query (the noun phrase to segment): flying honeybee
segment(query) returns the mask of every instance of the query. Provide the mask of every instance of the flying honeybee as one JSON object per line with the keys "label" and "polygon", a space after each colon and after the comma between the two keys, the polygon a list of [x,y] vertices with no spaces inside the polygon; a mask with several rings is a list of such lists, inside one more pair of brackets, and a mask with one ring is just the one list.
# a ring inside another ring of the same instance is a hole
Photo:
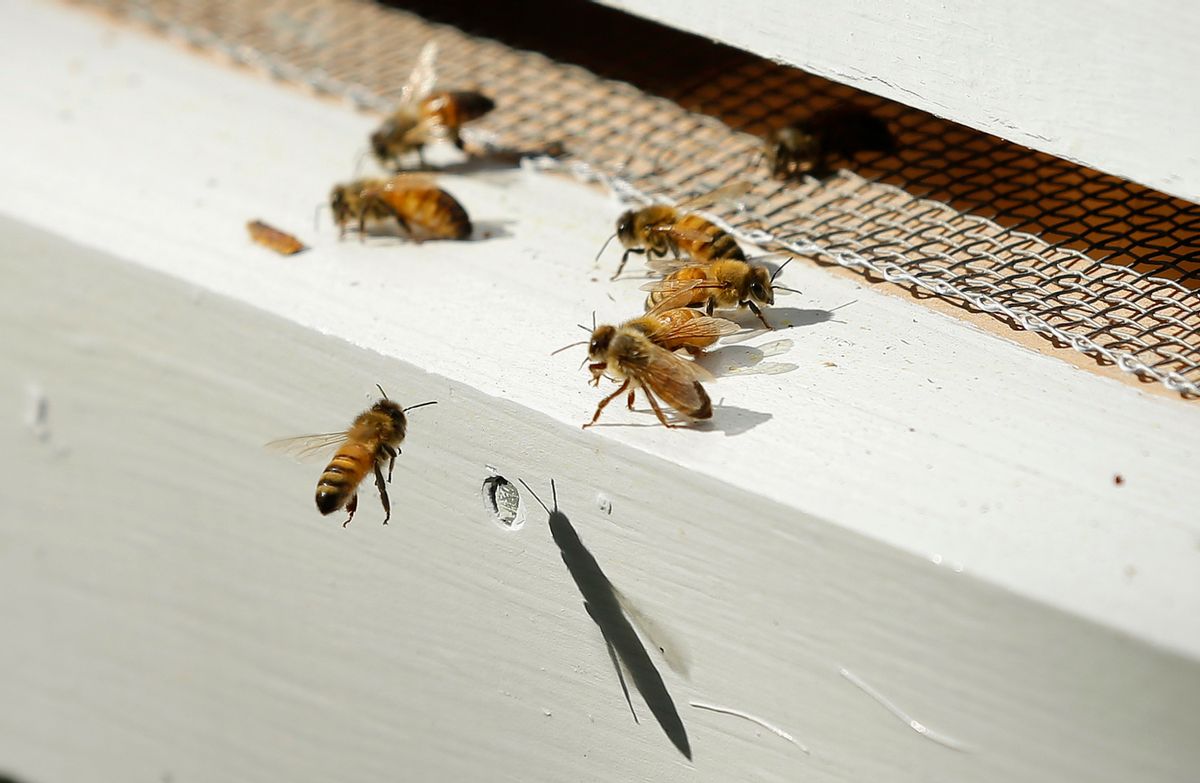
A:
{"label": "flying honeybee", "polygon": [[[677,206],[658,204],[624,212],[617,220],[616,233],[608,239],[617,238],[625,249],[618,267],[612,279],[616,279],[621,273],[631,253],[646,254],[648,259],[672,255],[675,259],[688,258],[701,263],[721,259],[745,260],[745,255],[733,236],[708,220],[689,211],[703,208],[719,201],[736,197],[749,191],[751,183],[739,181],[688,200]],[[597,259],[607,246],[607,240]]]}
{"label": "flying honeybee", "polygon": [[896,151],[895,141],[885,122],[863,108],[851,105],[841,105],[815,113],[807,120],[772,131],[765,141],[762,153],[773,178],[783,179],[811,174],[820,178],[828,173],[829,162],[836,157],[851,158],[858,152],[870,150],[891,153]]}
{"label": "flying honeybee", "polygon": [[414,174],[400,174],[387,179],[363,179],[335,186],[330,193],[330,206],[336,223],[343,237],[348,223],[357,220],[360,239],[365,240],[367,223],[394,220],[409,238],[418,243],[426,239],[467,239],[472,233],[472,224],[464,208],[454,197],[437,186],[430,177]]}
{"label": "flying honeybee", "polygon": [[[344,507],[350,513],[343,526],[348,525],[357,511],[358,487],[369,472],[373,472],[385,514],[384,525],[390,518],[391,506],[385,483],[391,483],[394,463],[406,434],[407,411],[437,403],[432,401],[404,408],[388,398],[380,387],[383,397],[367,410],[359,414],[348,429],[340,432],[303,436],[272,442],[267,446],[303,455],[317,452],[338,444],[337,450],[318,481],[315,497],[317,508],[324,516]],[[383,475],[383,466],[386,461],[388,469],[386,482]]]}
{"label": "flying honeybee", "polygon": [[[586,341],[593,386],[606,373],[622,383],[617,390],[600,402],[591,421],[582,426],[589,427],[597,421],[603,410],[613,399],[628,391],[627,406],[632,409],[636,389],[642,389],[659,421],[667,427],[680,427],[667,419],[655,395],[689,419],[711,418],[711,401],[699,381],[713,379],[706,370],[672,352],[682,347],[696,355],[721,337],[737,331],[739,327],[733,322],[704,315],[695,310],[675,307],[676,299],[682,303],[689,291],[681,290],[678,294],[663,301],[662,306],[620,324],[594,326],[590,340]],[[564,350],[583,343],[575,343],[558,350]]]}
{"label": "flying honeybee", "polygon": [[478,91],[431,91],[436,80],[435,67],[437,44],[431,41],[422,49],[415,67],[402,90],[398,108],[370,135],[371,150],[383,166],[395,166],[399,158],[411,152],[417,152],[423,166],[425,145],[437,139],[452,141],[461,150],[464,146],[459,130],[463,125],[490,112],[496,106],[492,100]]}
{"label": "flying honeybee", "polygon": [[788,261],[784,263],[772,274],[767,267],[742,260],[719,260],[708,264],[693,264],[681,266],[658,262],[651,265],[667,273],[663,279],[642,286],[642,290],[650,291],[645,304],[649,310],[655,310],[664,299],[669,298],[680,306],[701,307],[710,315],[717,309],[732,309],[747,307],[755,314],[767,329],[771,329],[758,304],[769,306],[774,304],[774,290],[793,290],[773,283]]}

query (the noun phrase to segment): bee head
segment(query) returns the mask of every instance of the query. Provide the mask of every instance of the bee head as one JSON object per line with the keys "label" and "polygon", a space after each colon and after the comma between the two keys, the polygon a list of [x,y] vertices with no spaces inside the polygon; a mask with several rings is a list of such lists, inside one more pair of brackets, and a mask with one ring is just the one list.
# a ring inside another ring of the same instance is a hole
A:
{"label": "bee head", "polygon": [[617,221],[617,236],[622,245],[627,248],[638,246],[638,239],[635,233],[635,211],[629,210],[620,215]]}
{"label": "bee head", "polygon": [[349,188],[345,185],[337,185],[332,190],[330,194],[330,207],[335,220],[339,225],[343,224],[349,220],[351,211],[349,201]]}
{"label": "bee head", "polygon": [[378,129],[371,134],[370,139],[370,143],[372,151],[376,158],[382,163],[386,163],[391,156],[389,154],[389,140],[395,133],[395,125],[389,120],[381,125]]}
{"label": "bee head", "polygon": [[406,417],[401,405],[390,399],[384,398],[377,401],[371,408],[373,412],[385,414],[390,417],[396,432],[403,438],[406,427]]}
{"label": "bee head", "polygon": [[763,266],[752,266],[750,270],[748,292],[751,298],[769,306],[774,304],[774,293],[771,282],[771,276],[767,268]]}
{"label": "bee head", "polygon": [[595,361],[600,361],[604,359],[613,338],[616,332],[616,328],[612,325],[602,325],[594,329],[588,345],[589,358]]}

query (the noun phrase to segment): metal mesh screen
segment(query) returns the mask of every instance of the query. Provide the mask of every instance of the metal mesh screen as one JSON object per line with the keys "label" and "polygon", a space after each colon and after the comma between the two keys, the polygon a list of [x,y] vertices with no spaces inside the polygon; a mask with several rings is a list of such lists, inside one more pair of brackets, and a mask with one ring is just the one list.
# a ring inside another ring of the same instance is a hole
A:
{"label": "metal mesh screen", "polygon": [[[561,140],[568,155],[541,165],[562,166],[581,178],[602,181],[633,201],[676,200],[743,178],[756,183],[741,205],[711,211],[741,239],[853,270],[996,317],[1192,398],[1200,389],[1200,206],[973,131],[927,114],[778,64],[593,6],[557,3],[514,11],[514,4],[410,3],[423,15],[352,0],[74,0],[145,23],[169,35],[376,111],[390,110],[421,47],[430,39],[439,41],[438,80],[446,86],[477,87],[496,97],[498,108],[472,128],[476,142],[507,150],[536,151]],[[778,126],[848,100],[886,119],[899,144],[896,154],[868,152],[824,181],[779,183],[754,162],[764,133]],[[599,73],[635,81],[638,86],[600,77]],[[520,48],[538,45],[556,58]]]}

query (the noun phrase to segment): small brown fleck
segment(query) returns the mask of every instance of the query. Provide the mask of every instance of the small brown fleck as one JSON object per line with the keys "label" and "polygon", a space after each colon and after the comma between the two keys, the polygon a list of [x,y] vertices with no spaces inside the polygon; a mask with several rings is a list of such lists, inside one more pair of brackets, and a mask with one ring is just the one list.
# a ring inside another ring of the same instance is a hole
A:
{"label": "small brown fleck", "polygon": [[1114,485],[1118,486],[1122,486],[1125,482],[1123,475],[1118,473],[1113,476],[1113,481]]}
{"label": "small brown fleck", "polygon": [[839,366],[835,363],[831,361],[826,361],[822,364],[827,367],[836,367]]}
{"label": "small brown fleck", "polygon": [[272,227],[259,220],[247,222],[247,228],[252,240],[282,255],[294,255],[307,249],[307,247],[295,237]]}

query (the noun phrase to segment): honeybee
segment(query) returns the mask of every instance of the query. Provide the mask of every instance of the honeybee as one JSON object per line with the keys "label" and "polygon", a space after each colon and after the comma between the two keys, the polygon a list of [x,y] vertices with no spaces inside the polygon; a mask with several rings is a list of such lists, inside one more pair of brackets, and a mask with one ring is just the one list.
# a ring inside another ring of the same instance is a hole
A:
{"label": "honeybee", "polygon": [[772,329],[757,303],[773,306],[775,289],[793,291],[773,282],[789,261],[789,259],[772,274],[767,267],[742,260],[720,260],[704,265],[694,264],[673,268],[668,264],[651,264],[668,273],[663,279],[642,286],[648,293],[646,307],[651,311],[668,297],[684,306],[703,308],[710,316],[717,309],[732,309],[747,307],[755,314],[767,329]]}
{"label": "honeybee", "polygon": [[437,186],[431,178],[422,175],[402,174],[386,179],[363,179],[335,186],[330,193],[330,207],[341,236],[345,235],[347,224],[353,220],[357,220],[360,239],[365,240],[367,223],[394,219],[409,239],[418,243],[426,239],[448,239],[461,240],[469,237],[473,229],[470,219],[462,205],[451,195]]}
{"label": "honeybee", "polygon": [[464,146],[460,133],[461,126],[486,114],[495,108],[495,102],[481,93],[472,91],[431,91],[435,81],[436,43],[431,41],[422,49],[417,63],[402,90],[398,108],[370,135],[371,150],[382,166],[395,166],[399,158],[410,152],[416,152],[424,166],[423,146],[436,139],[447,139],[461,150]]}
{"label": "honeybee", "polygon": [[[697,357],[720,338],[738,332],[738,324],[726,319],[709,316],[696,309],[685,306],[689,300],[691,287],[687,287],[665,298],[647,312],[616,325],[593,323],[589,340],[565,346],[554,353],[582,344],[587,344],[589,359],[593,362],[588,366],[593,375],[593,385],[597,385],[605,370],[607,353],[612,340],[621,329],[634,329],[640,331],[656,345],[671,352],[682,349]],[[632,392],[629,399],[632,405]]]}
{"label": "honeybee", "polygon": [[762,154],[773,177],[783,179],[811,174],[818,177],[827,175],[829,160],[838,156],[849,159],[859,152],[871,150],[891,153],[896,151],[895,141],[885,122],[863,108],[850,105],[842,105],[816,113],[804,121],[772,131],[765,141]]}
{"label": "honeybee", "polygon": [[[372,407],[358,415],[350,427],[345,431],[291,438],[269,443],[270,447],[303,455],[318,452],[326,448],[340,444],[318,481],[315,498],[317,508],[324,516],[344,507],[350,513],[343,526],[349,525],[356,512],[358,500],[358,486],[372,470],[385,514],[384,525],[390,520],[391,506],[385,483],[391,483],[395,460],[406,434],[407,419],[405,414],[409,411],[437,403],[433,401],[402,408],[377,387],[383,396]],[[387,462],[387,481],[383,477],[383,464]]]}
{"label": "honeybee", "polygon": [[733,236],[703,217],[688,211],[703,208],[719,201],[739,196],[749,191],[751,183],[739,181],[689,200],[676,207],[660,204],[656,204],[622,213],[617,221],[615,233],[602,247],[597,260],[613,237],[617,238],[625,249],[613,280],[620,276],[631,253],[646,254],[648,259],[666,256],[669,252],[676,260],[686,257],[698,262],[707,262],[719,259],[745,260],[745,255]]}
{"label": "honeybee", "polygon": [[[617,325],[594,326],[587,344],[592,386],[598,386],[600,378],[606,373],[622,383],[617,390],[600,402],[591,421],[584,424],[584,428],[592,426],[610,401],[628,391],[627,406],[632,409],[636,389],[642,389],[659,421],[667,427],[682,426],[668,422],[655,396],[660,395],[666,403],[689,419],[711,418],[711,401],[699,381],[712,380],[712,376],[699,366],[675,354],[675,350],[683,348],[696,355],[719,339],[738,330],[738,326],[730,321],[704,315],[695,310],[675,307],[676,300],[683,301],[689,292],[684,290],[664,301],[661,307]],[[576,342],[554,353],[582,344]]]}

